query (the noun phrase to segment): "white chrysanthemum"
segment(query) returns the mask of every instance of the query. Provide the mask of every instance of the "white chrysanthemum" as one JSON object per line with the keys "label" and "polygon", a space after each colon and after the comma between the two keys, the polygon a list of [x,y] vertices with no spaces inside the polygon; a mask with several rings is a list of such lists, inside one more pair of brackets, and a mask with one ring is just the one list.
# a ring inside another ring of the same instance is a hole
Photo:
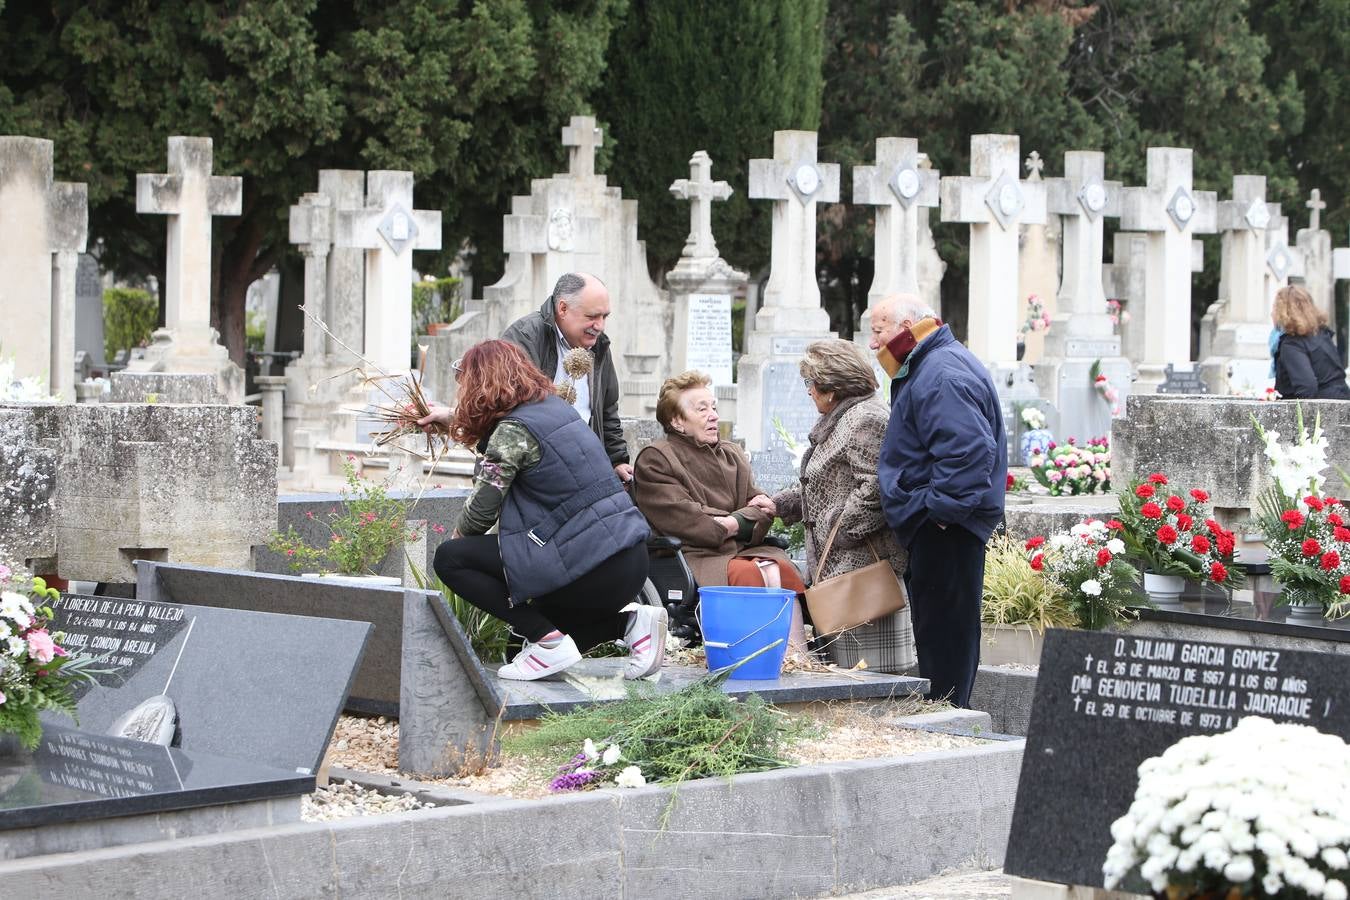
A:
{"label": "white chrysanthemum", "polygon": [[1102,588],[1100,582],[1095,579],[1089,579],[1080,584],[1080,590],[1085,594],[1092,596],[1100,596],[1102,592]]}
{"label": "white chrysanthemum", "polygon": [[1327,900],[1347,900],[1350,895],[1344,882],[1333,879],[1328,879],[1326,884],[1323,889],[1323,897]]}
{"label": "white chrysanthemum", "polygon": [[604,750],[601,758],[602,764],[606,766],[611,766],[619,760],[622,754],[621,748],[616,744],[612,744]]}
{"label": "white chrysanthemum", "polygon": [[625,767],[615,779],[615,784],[621,788],[635,788],[643,786],[647,783],[639,767],[634,765]]}
{"label": "white chrysanthemum", "polygon": [[26,649],[26,642],[22,639],[16,636],[12,636],[6,640],[8,655],[16,658],[22,655]]}

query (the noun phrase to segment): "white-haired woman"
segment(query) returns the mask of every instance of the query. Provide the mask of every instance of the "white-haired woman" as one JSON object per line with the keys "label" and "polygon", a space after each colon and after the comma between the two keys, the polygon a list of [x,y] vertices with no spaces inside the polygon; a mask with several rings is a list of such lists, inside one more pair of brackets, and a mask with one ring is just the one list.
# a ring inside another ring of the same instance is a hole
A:
{"label": "white-haired woman", "polygon": [[[773,497],[775,510],[785,523],[805,522],[808,574],[814,575],[819,567],[821,581],[882,560],[887,560],[900,580],[908,558],[883,519],[877,476],[878,456],[889,412],[876,395],[878,383],[869,363],[853,343],[838,339],[817,341],[809,345],[800,366],[806,389],[821,415],[809,435],[809,446],[803,455],[799,481]],[[872,671],[899,672],[916,663],[915,644],[908,606],[883,618],[829,638],[828,649],[837,664],[851,666],[864,658]],[[822,567],[819,561],[834,525],[840,525]]]}

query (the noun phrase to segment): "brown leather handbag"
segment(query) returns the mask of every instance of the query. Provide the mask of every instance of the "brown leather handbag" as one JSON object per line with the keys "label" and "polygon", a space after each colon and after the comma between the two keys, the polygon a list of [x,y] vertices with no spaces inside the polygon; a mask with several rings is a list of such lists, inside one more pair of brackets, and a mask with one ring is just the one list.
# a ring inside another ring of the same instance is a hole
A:
{"label": "brown leather handbag", "polygon": [[906,607],[904,590],[889,562],[880,559],[870,538],[866,543],[877,561],[821,582],[820,576],[840,525],[836,520],[819,560],[812,586],[805,591],[806,601],[816,636],[833,634],[871,622]]}

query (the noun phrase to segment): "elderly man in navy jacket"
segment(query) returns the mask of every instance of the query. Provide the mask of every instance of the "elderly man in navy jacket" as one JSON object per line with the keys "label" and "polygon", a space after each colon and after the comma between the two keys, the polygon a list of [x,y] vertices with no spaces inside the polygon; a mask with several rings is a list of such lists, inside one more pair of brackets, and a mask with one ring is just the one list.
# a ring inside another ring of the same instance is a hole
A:
{"label": "elderly man in navy jacket", "polygon": [[967,707],[978,667],[985,545],[1003,516],[1007,463],[1006,440],[998,397],[988,370],[915,295],[896,295],[879,302],[873,313],[875,343],[882,347],[881,361],[892,373],[892,410],[880,454],[878,472],[884,515],[910,556],[905,578],[909,594],[921,676],[930,680],[930,699],[948,699],[957,706]]}

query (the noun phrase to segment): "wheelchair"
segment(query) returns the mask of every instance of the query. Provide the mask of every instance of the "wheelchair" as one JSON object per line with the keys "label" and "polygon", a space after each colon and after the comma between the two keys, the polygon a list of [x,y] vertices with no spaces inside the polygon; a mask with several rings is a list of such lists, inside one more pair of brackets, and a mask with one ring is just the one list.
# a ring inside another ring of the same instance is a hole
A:
{"label": "wheelchair", "polygon": [[[651,535],[647,541],[649,560],[649,577],[644,589],[646,602],[664,605],[669,615],[669,634],[687,642],[691,647],[702,644],[702,635],[697,616],[698,601],[697,584],[681,550],[682,541],[674,537]],[[777,535],[769,535],[761,543],[787,551],[789,544],[787,538]]]}

